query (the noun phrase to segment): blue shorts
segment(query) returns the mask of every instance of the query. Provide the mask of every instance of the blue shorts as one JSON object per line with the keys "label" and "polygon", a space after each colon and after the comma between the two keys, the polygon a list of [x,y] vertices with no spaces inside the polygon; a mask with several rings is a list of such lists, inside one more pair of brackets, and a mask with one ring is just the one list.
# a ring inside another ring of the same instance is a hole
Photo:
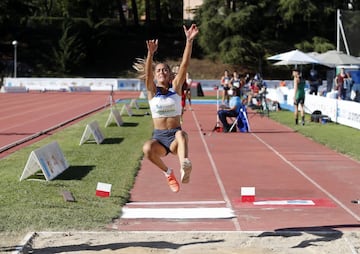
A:
{"label": "blue shorts", "polygon": [[166,150],[166,154],[170,153],[170,147],[171,143],[175,140],[175,133],[180,130],[181,130],[181,127],[178,127],[178,128],[166,130],[162,130],[156,129],[154,130],[152,138],[158,141]]}

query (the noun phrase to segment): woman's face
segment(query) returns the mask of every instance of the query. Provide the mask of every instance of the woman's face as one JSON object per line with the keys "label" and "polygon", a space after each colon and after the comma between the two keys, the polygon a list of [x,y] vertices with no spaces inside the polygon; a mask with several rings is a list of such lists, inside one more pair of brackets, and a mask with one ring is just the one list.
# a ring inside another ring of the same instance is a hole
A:
{"label": "woman's face", "polygon": [[168,65],[161,63],[159,64],[157,64],[155,68],[155,79],[156,79],[158,83],[166,84],[169,83],[170,79],[170,75],[171,75],[170,69]]}
{"label": "woman's face", "polygon": [[299,77],[299,75],[298,71],[293,71],[292,74],[293,77],[295,78]]}

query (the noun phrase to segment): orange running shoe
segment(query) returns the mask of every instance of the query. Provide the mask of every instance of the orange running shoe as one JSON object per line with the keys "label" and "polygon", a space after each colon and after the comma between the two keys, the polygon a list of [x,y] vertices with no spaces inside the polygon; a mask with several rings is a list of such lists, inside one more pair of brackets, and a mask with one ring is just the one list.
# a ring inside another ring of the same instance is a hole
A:
{"label": "orange running shoe", "polygon": [[171,190],[171,191],[176,192],[178,192],[180,188],[179,185],[178,181],[177,181],[175,176],[173,172],[171,172],[171,174],[167,176],[168,184]]}
{"label": "orange running shoe", "polygon": [[191,161],[187,158],[185,158],[183,162],[181,164],[181,182],[184,183],[189,183],[190,179],[190,174],[192,170],[192,165]]}

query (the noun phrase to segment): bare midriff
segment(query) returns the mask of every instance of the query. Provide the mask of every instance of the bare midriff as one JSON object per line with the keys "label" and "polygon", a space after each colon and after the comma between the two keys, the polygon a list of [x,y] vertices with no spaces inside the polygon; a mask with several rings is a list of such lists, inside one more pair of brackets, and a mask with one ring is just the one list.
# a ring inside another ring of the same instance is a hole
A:
{"label": "bare midriff", "polygon": [[173,129],[177,128],[181,126],[180,120],[180,116],[177,116],[173,117],[169,117],[155,118],[153,119],[154,129],[164,130],[169,129]]}

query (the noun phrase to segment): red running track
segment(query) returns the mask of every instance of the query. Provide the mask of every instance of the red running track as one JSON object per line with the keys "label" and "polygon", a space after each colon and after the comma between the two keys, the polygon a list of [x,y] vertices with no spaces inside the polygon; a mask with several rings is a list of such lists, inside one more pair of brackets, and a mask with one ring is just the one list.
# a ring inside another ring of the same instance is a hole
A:
{"label": "red running track", "polygon": [[[29,93],[0,93],[0,159],[5,156],[24,146],[36,141],[56,130],[97,111],[105,108],[111,101],[109,92],[78,92],[74,93],[60,92],[52,92],[46,93],[33,92]],[[129,98],[138,98],[139,92],[120,91],[115,93],[112,97],[114,101],[118,99]]]}
{"label": "red running track", "polygon": [[[121,218],[109,227],[120,230],[193,231],[234,231],[313,230],[342,230],[360,228],[360,205],[352,204],[351,200],[360,196],[360,163],[335,152],[265,117],[249,114],[252,133],[225,133],[211,132],[216,123],[216,105],[193,105],[194,111],[185,111],[183,128],[188,132],[190,139],[190,155],[193,165],[193,170],[190,183],[181,185],[180,193],[172,193],[169,189],[162,173],[146,159],[143,162],[134,187],[131,193],[131,200],[125,207],[126,213],[130,212],[131,217]],[[205,218],[201,217],[188,219],[174,218],[172,213],[185,208],[204,208],[210,210],[215,207],[231,209],[235,216],[231,218]],[[268,205],[260,206],[241,201],[241,187],[255,187],[256,201],[291,200],[311,200],[316,204],[311,206],[299,205]],[[150,218],[131,218],[140,208],[146,211],[166,211],[161,219],[158,214]],[[163,159],[174,169],[179,180],[180,176],[178,168],[179,163],[176,156],[169,155]]]}

